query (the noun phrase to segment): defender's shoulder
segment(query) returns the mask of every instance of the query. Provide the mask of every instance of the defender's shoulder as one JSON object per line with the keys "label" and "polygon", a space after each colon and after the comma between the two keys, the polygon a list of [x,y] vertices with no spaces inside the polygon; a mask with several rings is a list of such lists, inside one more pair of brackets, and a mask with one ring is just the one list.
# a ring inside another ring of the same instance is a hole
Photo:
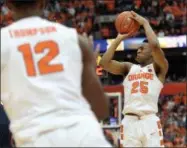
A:
{"label": "defender's shoulder", "polygon": [[73,35],[73,38],[77,40],[78,42],[78,34],[75,28],[73,28],[66,26],[65,25],[54,22],[50,22],[50,21],[48,22],[52,24],[50,25],[56,27],[56,29],[63,35],[67,37],[65,38],[72,38]]}
{"label": "defender's shoulder", "polygon": [[59,23],[48,21],[50,20],[45,20],[45,21],[53,26],[54,26],[60,29],[66,30],[72,32],[70,31],[74,32],[77,30],[71,27],[69,27]]}
{"label": "defender's shoulder", "polygon": [[8,37],[9,37],[9,33],[10,27],[8,26],[9,27],[5,27],[1,28],[1,42],[2,40],[7,41]]}
{"label": "defender's shoulder", "polygon": [[6,34],[8,32],[9,28],[10,27],[2,27],[1,30],[1,35],[4,34]]}

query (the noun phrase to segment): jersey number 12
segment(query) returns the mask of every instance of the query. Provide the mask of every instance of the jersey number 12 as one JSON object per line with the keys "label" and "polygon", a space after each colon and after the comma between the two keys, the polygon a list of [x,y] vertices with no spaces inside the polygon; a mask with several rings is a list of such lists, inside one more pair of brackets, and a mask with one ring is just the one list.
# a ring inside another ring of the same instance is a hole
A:
{"label": "jersey number 12", "polygon": [[[47,74],[52,73],[63,71],[63,66],[61,63],[57,64],[50,64],[50,63],[59,53],[59,48],[57,43],[53,41],[49,40],[50,41],[45,41],[37,43],[34,49],[34,53],[36,54],[40,54],[44,52],[47,49],[49,52],[44,56],[37,62],[37,67],[39,71],[40,74],[43,75]],[[19,51],[23,54],[23,58],[24,60],[27,73],[28,76],[36,76],[36,68],[34,62],[31,48],[30,44],[24,44],[18,47]]]}

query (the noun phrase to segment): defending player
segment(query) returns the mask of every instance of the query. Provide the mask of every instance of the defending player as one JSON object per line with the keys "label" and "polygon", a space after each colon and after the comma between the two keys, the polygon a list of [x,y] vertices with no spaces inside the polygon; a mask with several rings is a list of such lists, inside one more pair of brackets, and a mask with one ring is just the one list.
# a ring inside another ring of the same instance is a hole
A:
{"label": "defending player", "polygon": [[102,132],[100,125],[97,120],[105,118],[108,114],[108,103],[102,87],[98,78],[95,72],[95,58],[93,52],[90,50],[91,46],[85,38],[77,35],[76,30],[42,19],[40,16],[45,5],[45,0],[8,0],[7,4],[13,12],[16,22],[11,25],[1,29],[1,97],[6,111],[10,119],[11,123],[10,128],[14,136],[17,147],[105,147],[110,147],[110,145],[106,140]]}
{"label": "defending player", "polygon": [[156,36],[149,23],[146,19],[139,15],[134,12],[131,12],[133,15],[132,19],[136,20],[138,23],[144,27],[147,38],[137,50],[137,55],[136,60],[139,64],[135,64],[128,62],[119,62],[112,59],[114,55],[116,49],[122,40],[127,39],[129,35],[118,35],[117,37],[110,47],[103,56],[99,64],[107,71],[114,74],[121,75],[125,76],[124,83],[123,81],[125,98],[123,111],[124,117],[121,128],[121,134],[122,146],[127,147],[159,147],[163,146],[163,136],[159,118],[155,115],[158,111],[158,107],[157,105],[160,92],[163,86],[168,69],[168,63],[165,57],[163,52],[160,47]]}

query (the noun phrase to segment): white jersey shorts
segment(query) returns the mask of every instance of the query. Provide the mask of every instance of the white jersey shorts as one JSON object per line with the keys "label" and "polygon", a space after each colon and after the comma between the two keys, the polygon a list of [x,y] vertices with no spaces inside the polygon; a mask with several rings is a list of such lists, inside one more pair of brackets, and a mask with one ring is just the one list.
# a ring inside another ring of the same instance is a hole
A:
{"label": "white jersey shorts", "polygon": [[155,114],[152,114],[143,116],[140,117],[128,115],[125,115],[124,119],[122,120],[122,124],[120,128],[120,135],[121,147],[164,147],[163,138],[163,134],[161,124],[159,119]]}

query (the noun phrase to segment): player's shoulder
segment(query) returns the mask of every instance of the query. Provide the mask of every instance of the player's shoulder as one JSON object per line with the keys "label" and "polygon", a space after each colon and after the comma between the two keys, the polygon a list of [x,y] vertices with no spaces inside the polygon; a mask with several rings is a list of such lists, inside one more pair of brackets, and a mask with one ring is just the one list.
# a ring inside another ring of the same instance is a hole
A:
{"label": "player's shoulder", "polygon": [[140,68],[140,65],[135,63],[131,63],[131,68]]}
{"label": "player's shoulder", "polygon": [[135,63],[131,63],[129,70],[129,72],[132,72],[137,70],[140,69],[140,65]]}
{"label": "player's shoulder", "polygon": [[8,28],[10,27],[2,27],[1,30],[1,34],[6,34],[8,32]]}
{"label": "player's shoulder", "polygon": [[59,23],[48,21],[50,20],[45,20],[48,25],[53,26],[57,29],[60,34],[58,35],[63,36],[68,39],[69,38],[73,39],[71,38],[73,38],[78,41],[78,34],[75,28],[69,27]]}
{"label": "player's shoulder", "polygon": [[9,35],[9,27],[10,26],[1,28],[1,41],[2,39],[7,40],[7,38]]}
{"label": "player's shoulder", "polygon": [[76,33],[76,29],[74,28],[69,27],[62,24],[56,22],[52,22],[48,20],[44,19],[44,21],[52,26],[54,26],[59,29],[65,32],[69,32]]}

